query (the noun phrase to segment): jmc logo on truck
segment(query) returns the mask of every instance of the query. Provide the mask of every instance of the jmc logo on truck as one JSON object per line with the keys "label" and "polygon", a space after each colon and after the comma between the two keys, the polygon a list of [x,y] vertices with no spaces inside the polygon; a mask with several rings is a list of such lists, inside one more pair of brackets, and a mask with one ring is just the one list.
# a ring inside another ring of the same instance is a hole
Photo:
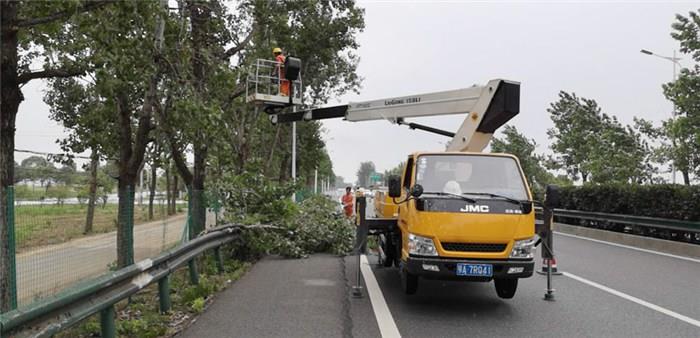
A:
{"label": "jmc logo on truck", "polygon": [[460,209],[461,212],[471,212],[488,213],[489,211],[489,206],[487,205],[478,205],[468,204],[464,206],[466,207]]}

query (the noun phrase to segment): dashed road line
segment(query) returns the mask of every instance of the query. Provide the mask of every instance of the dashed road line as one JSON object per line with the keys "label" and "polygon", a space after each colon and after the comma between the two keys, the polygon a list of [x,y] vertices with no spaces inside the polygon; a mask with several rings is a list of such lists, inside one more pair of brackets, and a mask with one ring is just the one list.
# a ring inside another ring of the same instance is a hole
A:
{"label": "dashed road line", "polygon": [[563,275],[570,278],[599,289],[606,292],[638,304],[653,310],[700,328],[700,321],[686,316],[670,310],[635,297],[600,284],[576,275],[568,272],[563,272]]}
{"label": "dashed road line", "polygon": [[371,269],[366,255],[361,255],[361,265],[360,267],[365,284],[377,322],[382,337],[387,338],[400,338],[401,336],[397,326],[390,311],[376,279]]}

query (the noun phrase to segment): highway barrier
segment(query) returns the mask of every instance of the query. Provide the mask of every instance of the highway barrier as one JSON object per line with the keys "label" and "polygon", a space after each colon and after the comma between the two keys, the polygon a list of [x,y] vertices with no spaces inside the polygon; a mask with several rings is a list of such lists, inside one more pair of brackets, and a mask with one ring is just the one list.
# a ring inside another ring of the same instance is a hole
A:
{"label": "highway barrier", "polygon": [[627,232],[639,235],[686,242],[700,244],[700,222],[640,216],[616,214],[560,209],[555,209],[554,212],[555,219],[560,223],[596,228],[620,232]]}
{"label": "highway barrier", "polygon": [[[619,232],[626,232],[638,235],[700,244],[700,222],[651,217],[586,211],[559,209],[554,209],[554,215],[556,223],[561,223],[569,225],[594,228]],[[536,223],[542,223],[542,207],[535,207],[536,217]]]}
{"label": "highway barrier", "polygon": [[[206,251],[212,250],[216,259],[221,261],[220,247],[236,239],[243,229],[256,228],[278,229],[277,227],[264,225],[248,226],[228,224],[211,229],[199,237],[152,258],[143,260],[120,270],[109,273],[86,283],[77,285],[58,294],[27,306],[10,311],[0,315],[0,328],[1,336],[24,336],[39,337],[50,336],[76,324],[94,314],[100,313],[102,337],[114,337],[115,333],[114,316],[114,305],[158,281],[161,312],[167,312],[170,306],[169,275],[177,269],[187,264]],[[221,273],[223,267],[222,262],[216,261]]]}

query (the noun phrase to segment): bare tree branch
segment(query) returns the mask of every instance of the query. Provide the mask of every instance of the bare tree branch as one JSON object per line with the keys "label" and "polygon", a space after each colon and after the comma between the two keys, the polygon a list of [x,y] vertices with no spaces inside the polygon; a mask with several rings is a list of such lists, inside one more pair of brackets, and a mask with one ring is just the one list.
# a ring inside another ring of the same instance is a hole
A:
{"label": "bare tree branch", "polygon": [[239,85],[229,96],[227,102],[224,104],[223,109],[225,111],[229,109],[235,99],[246,93],[246,89],[244,85]]}
{"label": "bare tree branch", "polygon": [[106,0],[101,1],[84,1],[79,7],[75,9],[59,11],[48,15],[43,17],[26,19],[20,19],[16,22],[16,26],[20,28],[25,28],[52,22],[61,19],[70,17],[72,15],[80,13],[85,12],[98,8],[116,1]]}
{"label": "bare tree branch", "polygon": [[224,55],[226,56],[224,57],[230,57],[236,54],[246,48],[248,44],[249,44],[256,30],[256,26],[254,25],[248,35],[242,42],[235,46],[225,51]]}
{"label": "bare tree branch", "polygon": [[45,69],[41,71],[32,72],[19,74],[17,80],[19,84],[23,84],[29,82],[30,80],[42,78],[63,78],[76,76],[85,74],[87,70],[78,68],[72,69]]}

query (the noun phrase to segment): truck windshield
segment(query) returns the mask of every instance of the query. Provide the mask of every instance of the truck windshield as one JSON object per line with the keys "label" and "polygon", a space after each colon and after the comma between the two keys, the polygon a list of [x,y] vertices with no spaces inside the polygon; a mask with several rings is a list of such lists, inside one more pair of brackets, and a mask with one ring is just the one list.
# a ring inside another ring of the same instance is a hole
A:
{"label": "truck windshield", "polygon": [[416,183],[422,185],[424,193],[449,193],[454,194],[477,193],[483,193],[503,195],[516,200],[527,200],[528,196],[523,179],[516,161],[509,157],[474,155],[449,155],[423,155],[418,157],[415,174]]}

